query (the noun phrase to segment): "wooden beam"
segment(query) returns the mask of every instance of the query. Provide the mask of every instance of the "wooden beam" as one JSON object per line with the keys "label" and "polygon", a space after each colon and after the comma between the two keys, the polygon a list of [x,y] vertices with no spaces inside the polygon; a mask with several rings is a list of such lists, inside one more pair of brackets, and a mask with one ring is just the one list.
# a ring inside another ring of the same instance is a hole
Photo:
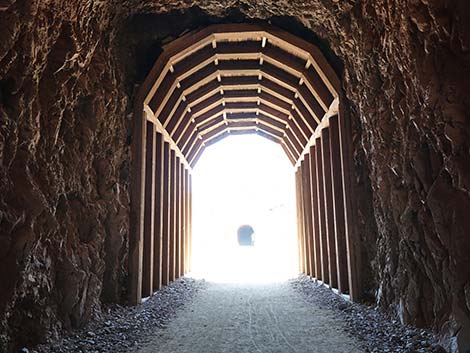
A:
{"label": "wooden beam", "polygon": [[286,154],[286,155],[291,162],[294,167],[295,164],[297,159],[295,157],[293,153],[289,148],[286,143],[284,139],[281,143],[281,146],[284,151]]}
{"label": "wooden beam", "polygon": [[188,263],[189,271],[193,270],[192,269],[192,255],[193,235],[193,227],[192,229],[193,221],[193,208],[192,210],[193,202],[193,195],[192,180],[192,176],[190,173],[189,175],[189,225],[188,229],[189,233],[189,241],[188,252],[189,254],[188,259]]}
{"label": "wooden beam", "polygon": [[170,153],[170,215],[170,229],[169,233],[170,241],[169,264],[169,278],[170,282],[175,281],[175,272],[176,264],[175,260],[176,256],[176,155],[174,150],[171,150]]}
{"label": "wooden beam", "polygon": [[181,211],[181,165],[180,158],[176,156],[175,171],[175,232],[175,279],[179,278],[181,273]]}
{"label": "wooden beam", "polygon": [[190,175],[187,170],[186,172],[186,191],[187,195],[186,202],[187,213],[186,222],[186,250],[187,248],[186,257],[186,272],[187,274],[190,270],[190,252],[191,250],[189,240],[191,228],[190,227],[190,201],[191,203],[189,192],[189,186],[190,188],[189,181],[189,175]]}
{"label": "wooden beam", "polygon": [[299,269],[300,273],[306,273],[306,270],[304,260],[304,247],[302,217],[301,198],[302,198],[300,182],[301,184],[301,178],[300,176],[301,170],[299,167],[295,172],[296,196],[297,223],[297,228],[298,240],[297,238],[298,246],[298,255]]}
{"label": "wooden beam", "polygon": [[162,285],[168,285],[170,281],[170,242],[171,238],[170,233],[170,218],[171,202],[170,198],[171,186],[171,160],[170,147],[169,143],[165,141],[164,143],[163,162],[164,167],[163,170],[163,183],[162,206],[162,233],[163,237],[162,242]]}
{"label": "wooden beam", "polygon": [[338,281],[338,288],[341,293],[349,294],[348,263],[347,259],[346,236],[344,211],[343,186],[341,163],[341,156],[339,134],[338,116],[334,116],[330,118],[330,147],[331,169],[331,173],[333,200],[333,205],[335,225],[335,240],[337,259]]}
{"label": "wooden beam", "polygon": [[353,162],[352,139],[350,120],[346,118],[346,109],[342,104],[339,109],[338,120],[340,141],[341,161],[343,180],[343,195],[345,206],[344,208],[345,214],[346,234],[348,259],[349,282],[350,298],[354,301],[359,301],[363,295],[362,291],[361,268],[361,243],[356,226],[357,214],[357,207],[355,204],[355,187],[354,189],[355,176]]}
{"label": "wooden beam", "polygon": [[163,127],[158,119],[155,118],[155,116],[152,111],[148,106],[144,106],[144,110],[146,118],[154,123],[156,131],[162,134],[165,141],[167,141],[170,145],[171,149],[173,149],[178,157],[182,160],[185,165],[185,167],[190,169],[191,171],[191,169],[184,156],[184,155],[181,150],[173,139]]}
{"label": "wooden beam", "polygon": [[299,165],[301,160],[303,160],[305,154],[308,154],[311,146],[315,144],[318,137],[321,136],[321,130],[329,126],[329,119],[330,117],[338,114],[339,110],[339,97],[332,102],[332,103],[327,113],[323,117],[320,124],[316,129],[314,133],[310,138],[305,147],[299,159],[296,163],[295,167],[297,168]]}
{"label": "wooden beam", "polygon": [[338,288],[337,277],[336,253],[335,238],[335,224],[333,204],[332,184],[331,175],[329,130],[329,128],[322,129],[322,157],[323,173],[324,195],[324,203],[326,227],[326,235],[328,255],[329,283],[331,287]]}
{"label": "wooden beam", "polygon": [[154,216],[155,200],[154,196],[155,190],[155,150],[156,146],[155,139],[155,131],[154,124],[147,120],[146,139],[146,150],[145,185],[144,222],[144,235],[143,258],[143,271],[142,296],[147,297],[151,296],[153,293],[153,274],[154,252]]}
{"label": "wooden beam", "polygon": [[162,286],[162,273],[163,243],[163,221],[164,199],[163,201],[164,176],[163,172],[164,166],[164,142],[163,135],[157,132],[155,141],[156,141],[155,156],[156,163],[155,170],[155,189],[154,226],[154,263],[153,268],[154,272],[153,281],[153,292],[160,290]]}
{"label": "wooden beam", "polygon": [[[183,37],[178,39],[166,47],[163,54],[159,58],[155,64],[139,92],[139,99],[147,103],[159,86],[161,82],[162,77],[165,77],[171,65],[194,53],[213,41],[221,40],[218,36],[224,37],[231,35],[232,41],[235,36],[239,40],[257,39],[261,36],[266,38],[272,43],[285,51],[294,53],[304,60],[312,64],[311,66],[316,69],[320,77],[335,98],[340,89],[339,80],[318,49],[313,45],[287,33],[274,28],[264,29],[264,30],[259,27],[260,31],[253,31],[251,25],[243,25],[237,24],[233,29],[237,29],[237,33],[212,34],[208,31],[220,31],[224,32],[231,25],[217,25],[208,27],[201,31]],[[302,48],[296,47],[301,44]],[[290,43],[296,43],[296,46]]]}
{"label": "wooden beam", "polygon": [[130,220],[131,234],[129,240],[129,261],[128,265],[129,271],[129,295],[128,300],[130,305],[135,305],[141,302],[142,296],[142,277],[143,255],[144,210],[145,198],[145,172],[146,138],[147,120],[145,114],[139,106],[135,109],[134,128],[134,135],[132,143],[132,162],[131,199],[131,209]]}
{"label": "wooden beam", "polygon": [[310,146],[310,147],[310,153],[304,156],[306,158],[310,158],[311,191],[312,205],[312,209],[313,231],[314,239],[313,237],[314,251],[315,273],[315,278],[322,279],[321,258],[321,242],[320,238],[321,234],[318,205],[318,196],[317,167],[316,152],[315,145]]}
{"label": "wooden beam", "polygon": [[302,206],[303,236],[303,247],[304,251],[303,255],[304,257],[303,261],[304,261],[305,274],[310,275],[310,267],[309,248],[308,227],[307,212],[305,192],[305,186],[304,179],[305,167],[302,162],[300,166],[301,184],[301,202]]}
{"label": "wooden beam", "polygon": [[316,148],[317,183],[318,207],[317,205],[319,219],[320,239],[320,248],[321,270],[321,277],[319,277],[324,283],[329,284],[328,250],[327,238],[326,223],[326,216],[325,209],[323,173],[322,152],[322,148],[321,137],[318,137],[315,144]]}
{"label": "wooden beam", "polygon": [[181,213],[181,255],[180,276],[184,276],[186,272],[185,267],[186,269],[186,182],[185,175],[186,169],[185,171],[184,165],[181,164],[180,174],[181,182]]}
{"label": "wooden beam", "polygon": [[313,276],[315,272],[315,265],[312,261],[313,246],[312,221],[311,197],[310,184],[310,174],[309,176],[310,168],[310,161],[307,157],[302,164],[302,186],[304,203],[305,225],[306,249],[307,273],[309,276]]}
{"label": "wooden beam", "polygon": [[[301,94],[295,95],[293,91],[287,89],[278,83],[271,81],[266,74],[261,81],[255,76],[244,76],[239,77],[235,76],[223,77],[220,82],[214,79],[210,80],[208,83],[189,93],[189,88],[183,92],[176,91],[168,102],[166,107],[162,113],[166,118],[164,125],[172,136],[176,128],[180,125],[182,117],[187,110],[203,102],[214,95],[220,95],[221,92],[244,89],[260,89],[278,98],[287,102],[290,106],[295,105],[297,110],[301,113],[302,118],[312,126],[313,131],[325,112],[322,108],[317,105],[310,99],[303,97],[307,94],[304,86],[300,86],[297,92]],[[214,71],[213,77],[221,71]],[[212,77],[205,77],[204,80],[208,80]],[[180,97],[186,97],[183,102]],[[237,72],[230,72],[231,75]],[[314,117],[314,121],[309,117]],[[313,103],[313,107],[309,106]]]}

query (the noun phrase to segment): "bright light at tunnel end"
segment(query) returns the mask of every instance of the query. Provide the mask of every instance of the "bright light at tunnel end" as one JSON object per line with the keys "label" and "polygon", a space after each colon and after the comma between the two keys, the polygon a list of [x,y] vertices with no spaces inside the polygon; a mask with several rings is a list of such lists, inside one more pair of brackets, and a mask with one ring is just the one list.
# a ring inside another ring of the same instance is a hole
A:
{"label": "bright light at tunnel end", "polygon": [[[279,145],[255,135],[239,135],[228,137],[205,150],[193,172],[193,229],[192,272],[189,276],[200,278],[215,282],[234,283],[260,283],[284,281],[298,275],[298,257],[295,200],[294,170],[283,150]],[[240,246],[237,237],[237,228],[245,224],[252,225],[254,232],[254,246]]]}

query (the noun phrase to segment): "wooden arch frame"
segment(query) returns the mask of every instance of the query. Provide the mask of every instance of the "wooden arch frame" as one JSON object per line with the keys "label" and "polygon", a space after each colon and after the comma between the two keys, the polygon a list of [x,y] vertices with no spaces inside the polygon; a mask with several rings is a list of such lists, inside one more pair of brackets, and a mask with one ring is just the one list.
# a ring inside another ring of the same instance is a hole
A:
{"label": "wooden arch frame", "polygon": [[[356,234],[353,224],[354,215],[351,165],[350,128],[340,111],[341,88],[339,79],[319,49],[313,44],[272,26],[260,24],[224,24],[210,26],[196,32],[189,33],[166,45],[140,89],[135,104],[132,156],[131,221],[129,271],[129,297],[131,303],[139,303],[149,281],[145,276],[153,272],[145,269],[145,238],[152,244],[166,230],[155,223],[158,218],[168,222],[168,231],[179,232],[181,227],[182,235],[171,235],[180,241],[181,249],[187,252],[179,265],[189,261],[188,255],[191,229],[190,178],[192,169],[207,145],[213,144],[231,133],[254,133],[280,144],[295,167],[298,192],[299,240],[302,271],[324,282],[355,299],[360,296]],[[324,258],[328,258],[329,273],[337,268],[340,281],[322,272]],[[326,138],[336,144],[328,146],[328,154],[317,153]],[[149,198],[148,194],[158,189],[158,182],[163,184],[160,199]],[[161,150],[167,151],[169,156],[154,154],[159,150],[154,141],[161,141]],[[171,215],[171,208],[184,203],[178,214]],[[147,215],[152,214],[158,209],[164,209],[150,221],[146,220]],[[321,236],[328,240],[328,249],[322,249]],[[340,238],[344,240],[344,247],[333,244]],[[171,184],[185,181],[174,189],[164,183]],[[164,199],[165,186],[169,188],[168,200]],[[342,220],[342,225],[335,225],[335,218]],[[334,254],[345,253],[342,259]],[[163,172],[155,173],[161,167]]]}

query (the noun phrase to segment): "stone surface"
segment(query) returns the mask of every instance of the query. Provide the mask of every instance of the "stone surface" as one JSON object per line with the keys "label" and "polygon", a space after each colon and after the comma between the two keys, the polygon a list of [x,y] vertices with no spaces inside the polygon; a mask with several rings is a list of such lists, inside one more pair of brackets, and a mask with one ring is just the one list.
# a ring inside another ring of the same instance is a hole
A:
{"label": "stone surface", "polygon": [[365,295],[409,324],[431,327],[442,335],[445,348],[463,352],[469,348],[470,222],[470,154],[469,150],[470,4],[467,0],[314,0],[298,2],[285,0],[117,1],[66,0],[28,1],[0,0],[0,239],[0,348],[28,346],[85,323],[100,312],[102,301],[123,302],[127,273],[130,143],[134,84],[141,82],[159,53],[161,45],[184,32],[212,22],[266,19],[317,43],[341,74],[353,129],[359,229],[363,243],[362,260]]}

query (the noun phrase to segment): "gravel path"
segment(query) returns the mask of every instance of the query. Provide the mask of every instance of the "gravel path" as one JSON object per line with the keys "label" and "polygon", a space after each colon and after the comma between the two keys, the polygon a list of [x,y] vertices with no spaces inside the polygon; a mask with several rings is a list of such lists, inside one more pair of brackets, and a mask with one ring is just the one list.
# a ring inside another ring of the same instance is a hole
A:
{"label": "gravel path", "polygon": [[153,333],[156,328],[164,328],[175,315],[177,311],[189,303],[198,291],[206,286],[206,282],[184,277],[164,287],[143,303],[134,307],[128,307],[116,305],[106,307],[98,317],[85,327],[70,334],[57,341],[39,346],[32,350],[25,348],[21,352],[42,353],[107,353],[130,352],[134,350],[138,343]]}
{"label": "gravel path", "polygon": [[339,320],[344,323],[346,330],[355,337],[364,343],[365,352],[380,353],[447,353],[438,343],[437,338],[431,331],[401,324],[397,318],[389,315],[375,306],[369,306],[362,304],[348,302],[324,286],[319,284],[312,279],[304,275],[302,275],[297,278],[289,281],[291,288],[302,295],[305,300],[311,304],[327,310]]}
{"label": "gravel path", "polygon": [[347,334],[339,320],[335,318],[330,309],[323,309],[316,305],[307,303],[302,296],[291,288],[288,283],[258,285],[216,284],[210,282],[206,288],[198,292],[192,303],[181,310],[165,329],[159,329],[145,341],[139,343],[139,352],[164,353],[190,352],[195,353],[245,353],[254,352],[259,353],[276,352],[280,353],[297,352],[339,353],[362,352],[361,343]]}
{"label": "gravel path", "polygon": [[335,353],[362,352],[387,353],[446,353],[432,332],[400,324],[398,320],[372,306],[347,302],[307,276],[302,275],[286,283],[274,284],[215,284],[189,278],[183,278],[165,287],[144,303],[135,307],[110,306],[98,318],[85,327],[57,341],[28,350],[25,346],[21,352],[88,353],[114,352],[191,353],[222,353],[226,352],[261,353],[275,352],[280,353],[300,352]]}

